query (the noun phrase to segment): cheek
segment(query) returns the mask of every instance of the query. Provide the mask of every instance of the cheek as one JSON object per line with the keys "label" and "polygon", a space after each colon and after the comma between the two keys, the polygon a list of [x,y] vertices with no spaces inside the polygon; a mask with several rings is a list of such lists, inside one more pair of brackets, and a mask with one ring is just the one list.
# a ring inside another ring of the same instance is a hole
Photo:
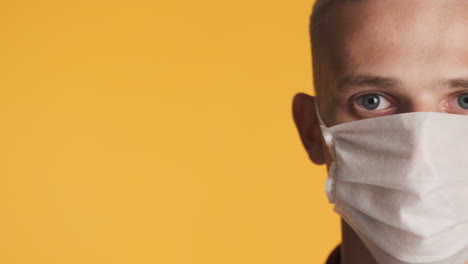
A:
{"label": "cheek", "polygon": [[350,103],[346,100],[343,101],[345,102],[342,102],[335,104],[333,108],[330,112],[330,120],[333,125],[336,125],[349,122],[354,121],[359,119],[355,113],[354,113],[352,108],[352,104]]}
{"label": "cheek", "polygon": [[360,119],[356,117],[351,110],[347,109],[342,111],[341,111],[337,113],[337,122],[339,122],[339,124],[344,123],[355,121]]}

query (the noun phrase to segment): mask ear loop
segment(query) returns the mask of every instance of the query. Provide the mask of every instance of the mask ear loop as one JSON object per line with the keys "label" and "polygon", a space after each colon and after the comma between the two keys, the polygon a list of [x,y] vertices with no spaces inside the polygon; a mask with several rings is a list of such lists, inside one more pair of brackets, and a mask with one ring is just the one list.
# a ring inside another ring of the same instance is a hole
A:
{"label": "mask ear loop", "polygon": [[320,115],[319,110],[318,102],[316,99],[314,103],[315,107],[316,115],[319,121],[320,125],[325,126],[323,127],[327,127],[323,121]]}
{"label": "mask ear loop", "polygon": [[347,213],[343,210],[341,205],[339,201],[336,197],[336,185],[337,161],[335,153],[335,146],[332,134],[330,133],[329,129],[321,118],[320,114],[317,100],[315,100],[315,107],[316,115],[320,123],[321,130],[326,143],[330,151],[331,161],[330,167],[328,173],[328,178],[326,179],[325,186],[326,194],[330,204],[334,204],[334,211],[343,218],[360,237],[362,239],[367,243],[369,242],[359,229],[357,229],[353,222],[349,220]]}
{"label": "mask ear loop", "polygon": [[320,115],[317,100],[315,102],[315,107],[316,115],[319,121],[321,130],[325,141],[328,146],[330,149],[330,154],[332,159],[334,160],[336,159],[335,155],[334,146],[333,135],[329,132],[330,128],[326,126]]}
{"label": "mask ear loop", "polygon": [[335,153],[335,146],[333,136],[321,118],[317,101],[315,101],[315,107],[316,115],[320,123],[321,130],[325,141],[330,153],[331,161],[330,167],[328,172],[329,176],[326,181],[326,185],[325,189],[329,202],[335,204],[335,209],[336,207],[340,208],[340,206],[335,202],[339,201],[335,198],[336,196],[336,179],[337,165],[337,161]]}

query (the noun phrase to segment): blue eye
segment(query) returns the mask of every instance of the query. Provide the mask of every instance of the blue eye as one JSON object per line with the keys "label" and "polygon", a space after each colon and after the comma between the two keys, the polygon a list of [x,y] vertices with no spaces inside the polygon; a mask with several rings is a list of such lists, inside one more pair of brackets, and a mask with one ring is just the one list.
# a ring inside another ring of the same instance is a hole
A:
{"label": "blue eye", "polygon": [[[380,95],[376,94],[368,94],[362,97],[362,105],[368,110],[374,110],[379,107],[380,103]],[[467,101],[468,101],[468,97],[467,96]],[[467,103],[468,106],[468,102]]]}
{"label": "blue eye", "polygon": [[392,104],[386,98],[386,97],[378,93],[368,93],[358,97],[355,101],[355,104],[360,107],[360,111],[374,111],[372,112],[382,111],[391,108]]}
{"label": "blue eye", "polygon": [[464,93],[458,96],[458,103],[462,108],[467,109],[468,109],[468,93]]}

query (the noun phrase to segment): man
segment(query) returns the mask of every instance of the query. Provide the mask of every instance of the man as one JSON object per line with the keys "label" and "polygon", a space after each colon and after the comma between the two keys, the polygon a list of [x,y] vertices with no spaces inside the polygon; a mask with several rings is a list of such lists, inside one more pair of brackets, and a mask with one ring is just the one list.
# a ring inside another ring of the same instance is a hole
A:
{"label": "man", "polygon": [[[468,1],[458,0],[317,0],[311,18],[310,30],[312,45],[315,97],[300,93],[296,95],[293,101],[293,116],[302,141],[311,161],[318,165],[326,163],[329,170],[332,160],[321,129],[319,120],[317,116],[321,116],[326,127],[331,127],[342,124],[353,123],[358,120],[380,118],[404,113],[429,112],[463,115],[468,115]],[[379,253],[371,254],[370,247],[359,233],[359,228],[352,228],[348,222],[342,219],[342,243],[330,256],[327,263],[353,264],[396,263],[413,263],[400,258]],[[462,240],[468,237],[468,233],[459,233],[454,239]],[[422,259],[428,255],[416,252],[406,252]],[[457,212],[468,211],[468,205],[464,208],[456,208]],[[432,249],[435,255],[444,249]],[[386,236],[379,239],[385,243]],[[384,256],[378,261],[375,256]],[[451,245],[444,245],[449,251]],[[319,113],[315,113],[317,104]],[[413,261],[421,263],[428,263],[423,261]]]}

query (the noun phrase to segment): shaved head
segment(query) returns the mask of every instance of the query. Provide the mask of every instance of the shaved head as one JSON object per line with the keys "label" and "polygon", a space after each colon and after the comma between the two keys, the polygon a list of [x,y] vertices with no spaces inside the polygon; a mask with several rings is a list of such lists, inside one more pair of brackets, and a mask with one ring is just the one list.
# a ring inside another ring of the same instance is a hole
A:
{"label": "shaved head", "polygon": [[326,93],[334,83],[335,79],[332,69],[332,56],[330,48],[329,49],[331,39],[336,32],[333,31],[333,22],[340,18],[340,13],[335,7],[346,2],[357,2],[361,0],[316,0],[310,18],[309,30],[312,50],[313,76],[315,93],[319,101],[326,101],[327,99]]}
{"label": "shaved head", "polygon": [[330,33],[326,31],[327,27],[328,29],[327,22],[330,16],[328,12],[332,5],[340,0],[317,0],[314,5],[312,13],[310,17],[309,31],[312,49],[312,54],[314,74],[313,73],[314,83],[314,87],[317,98],[322,96],[321,89],[329,83],[323,77],[328,71],[326,70],[327,66],[327,62],[329,59],[329,55],[326,48],[327,47],[326,40],[326,35]]}

